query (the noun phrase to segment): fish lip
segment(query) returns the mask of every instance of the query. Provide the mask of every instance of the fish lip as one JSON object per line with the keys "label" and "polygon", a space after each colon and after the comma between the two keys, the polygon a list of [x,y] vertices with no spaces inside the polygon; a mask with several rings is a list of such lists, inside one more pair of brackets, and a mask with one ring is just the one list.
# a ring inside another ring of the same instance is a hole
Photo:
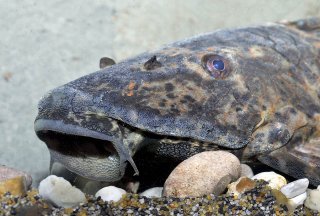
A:
{"label": "fish lip", "polygon": [[[139,173],[137,168],[132,158],[127,149],[123,146],[122,141],[111,136],[106,135],[106,134],[75,125],[71,124],[66,124],[61,120],[57,120],[45,119],[37,118],[34,124],[34,129],[37,135],[40,139],[44,141],[41,137],[41,133],[47,131],[51,131],[62,134],[78,136],[90,138],[111,142],[117,153],[120,159],[120,174],[119,178],[115,181],[120,180],[123,176],[125,171],[126,165],[126,160],[130,163],[135,171],[135,174],[138,175]],[[45,142],[47,146],[49,145]]]}
{"label": "fish lip", "polygon": [[34,124],[34,129],[37,135],[42,132],[45,131],[54,131],[59,133],[64,134],[79,136],[89,137],[97,139],[104,140],[112,142],[113,143],[118,141],[114,139],[114,138],[105,134],[72,124],[66,124],[61,120],[38,119],[37,119]]}

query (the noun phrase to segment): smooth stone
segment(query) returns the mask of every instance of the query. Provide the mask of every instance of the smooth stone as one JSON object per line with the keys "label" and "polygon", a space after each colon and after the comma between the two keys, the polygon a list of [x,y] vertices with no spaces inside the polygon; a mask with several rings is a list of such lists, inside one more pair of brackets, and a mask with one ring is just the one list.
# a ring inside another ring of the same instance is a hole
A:
{"label": "smooth stone", "polygon": [[294,210],[299,206],[303,204],[303,203],[306,198],[306,192],[295,197],[291,199],[288,199],[281,191],[276,189],[272,189],[272,194],[276,199],[276,203],[279,205],[285,205],[288,209],[288,215],[293,215]]}
{"label": "smooth stone", "polygon": [[316,211],[320,211],[320,185],[316,188],[318,189],[310,190],[312,189],[307,189],[307,197],[304,203],[304,205],[308,208]]}
{"label": "smooth stone", "polygon": [[108,186],[99,190],[95,195],[96,198],[100,196],[102,200],[107,201],[112,201],[116,202],[120,200],[125,193],[126,195],[126,191],[120,188],[113,186]]}
{"label": "smooth stone", "polygon": [[306,192],[307,189],[309,184],[309,180],[306,178],[302,178],[304,179],[299,179],[295,181],[289,183],[283,186],[280,190],[286,197],[290,199],[295,197]]}
{"label": "smooth stone", "polygon": [[242,194],[247,191],[254,188],[256,186],[256,182],[253,180],[247,177],[243,176],[244,177],[240,177],[237,181],[233,182],[232,183],[228,185],[228,189],[227,194],[233,194],[235,197],[240,198],[241,194]]}
{"label": "smooth stone", "polygon": [[251,179],[261,179],[266,181],[269,182],[269,186],[273,189],[280,190],[280,188],[287,184],[287,183],[286,179],[282,176],[274,172],[262,172],[253,176]]}
{"label": "smooth stone", "polygon": [[305,192],[299,195],[294,197],[295,198],[288,199],[288,201],[287,205],[288,209],[292,210],[292,211],[298,207],[299,206],[303,204],[307,197],[307,192]]}
{"label": "smooth stone", "polygon": [[240,176],[242,177],[243,176],[250,178],[254,176],[254,174],[251,168],[251,167],[246,164],[241,164],[241,172]]}
{"label": "smooth stone", "polygon": [[0,165],[0,181],[2,181],[14,178],[20,176],[24,176],[25,178],[26,185],[27,189],[30,189],[32,184],[32,177],[28,173],[12,168],[2,165]]}
{"label": "smooth stone", "polygon": [[148,189],[141,193],[139,194],[142,196],[148,197],[149,198],[154,197],[158,197],[158,198],[162,197],[163,187],[155,187]]}
{"label": "smooth stone", "polygon": [[82,192],[77,188],[72,186],[68,181],[61,177],[58,177],[54,175],[50,175],[45,179],[40,182],[39,189],[39,193],[42,198],[52,203],[56,206],[67,208],[70,208],[80,204],[80,203],[84,203],[86,202],[86,198],[83,192]]}
{"label": "smooth stone", "polygon": [[225,151],[206,151],[201,153],[200,153],[193,156],[180,163],[171,173],[165,182],[163,192],[163,196],[185,197],[192,196],[200,196],[211,193],[218,195],[222,193],[230,182],[237,180],[240,176],[241,168],[239,159],[234,155]]}
{"label": "smooth stone", "polygon": [[17,176],[13,178],[0,181],[0,195],[9,192],[13,195],[20,195],[18,196],[24,195],[26,194],[27,188],[26,178],[23,176]]}

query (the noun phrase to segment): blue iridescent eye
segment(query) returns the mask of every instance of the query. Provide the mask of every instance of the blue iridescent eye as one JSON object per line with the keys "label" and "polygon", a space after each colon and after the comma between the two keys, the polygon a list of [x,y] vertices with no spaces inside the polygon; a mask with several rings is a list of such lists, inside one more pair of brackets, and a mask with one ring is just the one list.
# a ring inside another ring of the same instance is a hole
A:
{"label": "blue iridescent eye", "polygon": [[225,67],[224,62],[221,60],[213,60],[212,63],[212,65],[216,70],[223,71]]}
{"label": "blue iridescent eye", "polygon": [[231,66],[228,60],[222,56],[214,54],[208,54],[202,57],[202,65],[205,70],[209,72],[211,76],[215,79],[223,79],[227,77],[231,71]]}

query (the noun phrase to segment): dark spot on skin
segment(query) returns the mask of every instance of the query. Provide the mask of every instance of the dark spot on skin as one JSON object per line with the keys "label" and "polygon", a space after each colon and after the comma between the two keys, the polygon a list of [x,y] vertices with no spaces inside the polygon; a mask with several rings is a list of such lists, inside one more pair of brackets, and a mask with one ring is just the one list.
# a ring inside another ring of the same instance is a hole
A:
{"label": "dark spot on skin", "polygon": [[162,64],[158,61],[156,56],[153,56],[153,57],[148,60],[148,61],[144,63],[144,68],[147,70],[152,70],[158,68],[162,66]]}
{"label": "dark spot on skin", "polygon": [[282,113],[276,112],[275,115],[276,118],[279,119],[282,117],[281,114]]}
{"label": "dark spot on skin", "polygon": [[142,89],[147,91],[151,91],[152,89],[149,87],[144,86],[143,88],[142,86]]}
{"label": "dark spot on skin", "polygon": [[251,96],[249,92],[244,94],[240,94],[240,92],[238,92],[234,91],[233,94],[233,96],[238,103],[243,104],[247,103],[249,101],[250,97]]}
{"label": "dark spot on skin", "polygon": [[161,107],[165,107],[165,103],[164,102],[160,102],[159,105]]}
{"label": "dark spot on skin", "polygon": [[290,113],[294,115],[298,114],[297,113],[295,109],[291,107],[289,110]]}
{"label": "dark spot on skin", "polygon": [[181,113],[180,112],[178,109],[174,108],[170,109],[171,112],[177,114]]}
{"label": "dark spot on skin", "polygon": [[262,138],[266,135],[263,133],[257,133],[255,136],[255,138]]}
{"label": "dark spot on skin", "polygon": [[275,113],[275,118],[280,122],[284,122],[282,123],[287,122],[288,118],[284,115],[278,112]]}
{"label": "dark spot on skin", "polygon": [[278,137],[278,140],[283,144],[287,143],[290,137],[290,133],[289,132],[286,128],[282,133],[280,137]]}
{"label": "dark spot on skin", "polygon": [[287,143],[290,138],[290,134],[288,130],[287,129],[279,128],[274,128],[273,130],[269,132],[268,141],[269,144],[272,144],[278,141],[283,144]]}
{"label": "dark spot on skin", "polygon": [[166,83],[165,85],[165,89],[168,93],[169,92],[173,91],[175,87],[174,87],[172,83]]}
{"label": "dark spot on skin", "polygon": [[170,93],[166,95],[168,98],[173,99],[177,97],[172,93]]}
{"label": "dark spot on skin", "polygon": [[236,112],[241,112],[242,110],[242,108],[238,107],[236,107]]}
{"label": "dark spot on skin", "polygon": [[184,98],[186,100],[190,102],[195,102],[196,100],[189,95],[185,95]]}
{"label": "dark spot on skin", "polygon": [[180,100],[180,103],[184,104],[188,102],[185,100]]}

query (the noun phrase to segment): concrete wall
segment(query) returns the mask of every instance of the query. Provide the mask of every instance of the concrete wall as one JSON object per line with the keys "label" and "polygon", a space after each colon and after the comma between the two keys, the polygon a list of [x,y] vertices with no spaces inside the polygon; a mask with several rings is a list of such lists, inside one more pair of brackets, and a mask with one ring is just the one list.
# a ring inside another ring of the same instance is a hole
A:
{"label": "concrete wall", "polygon": [[152,0],[136,1],[132,0],[112,1],[95,0],[45,1],[25,0],[27,1],[12,0],[8,1],[0,1],[0,124],[0,164],[15,167],[26,171],[32,174],[36,182],[48,173],[49,159],[49,154],[45,145],[37,139],[33,130],[33,122],[37,112],[37,102],[42,95],[49,90],[81,76],[97,70],[100,57],[105,56],[111,57],[118,61],[141,52],[157,48],[166,43],[219,28],[234,27],[286,19],[291,20],[311,16],[319,15],[320,7],[320,0],[290,0],[286,1],[272,0],[267,1],[243,0],[205,0],[201,1],[185,0]]}

